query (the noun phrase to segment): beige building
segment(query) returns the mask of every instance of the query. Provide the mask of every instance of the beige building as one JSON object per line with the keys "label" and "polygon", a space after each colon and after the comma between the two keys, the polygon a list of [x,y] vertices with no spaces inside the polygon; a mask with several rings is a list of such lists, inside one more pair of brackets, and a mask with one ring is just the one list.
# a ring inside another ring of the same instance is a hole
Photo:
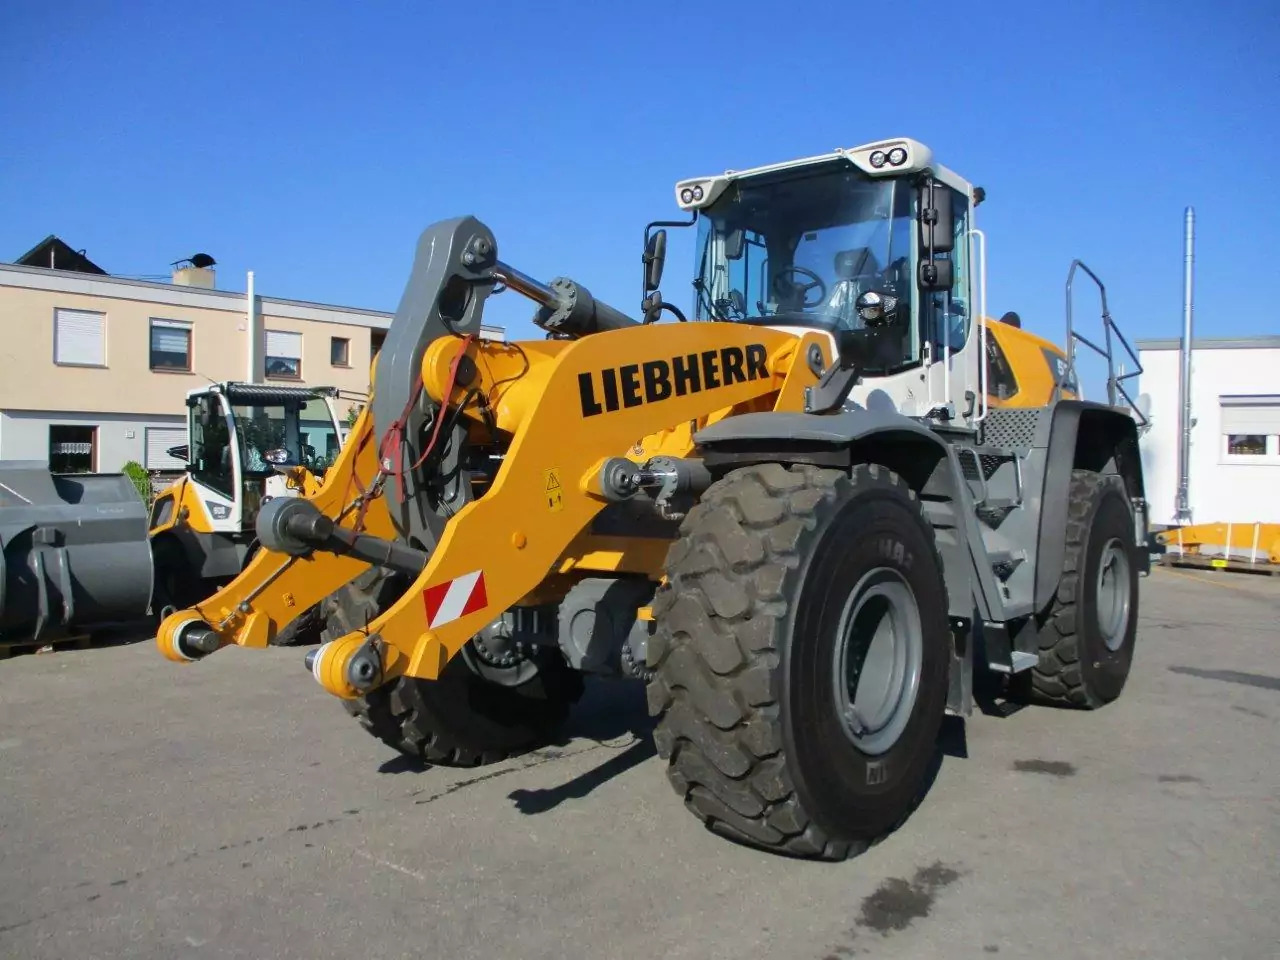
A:
{"label": "beige building", "polygon": [[[391,313],[268,297],[255,293],[253,274],[248,275],[246,293],[217,290],[212,260],[199,256],[173,271],[170,283],[112,277],[53,236],[12,264],[0,264],[0,460],[47,460],[55,470],[116,472],[131,459],[154,471],[169,472],[182,467],[164,451],[186,441],[186,393],[211,381],[233,380],[337,387],[356,402],[367,395],[371,359],[392,319]],[[485,335],[501,340],[502,329],[485,327]]]}

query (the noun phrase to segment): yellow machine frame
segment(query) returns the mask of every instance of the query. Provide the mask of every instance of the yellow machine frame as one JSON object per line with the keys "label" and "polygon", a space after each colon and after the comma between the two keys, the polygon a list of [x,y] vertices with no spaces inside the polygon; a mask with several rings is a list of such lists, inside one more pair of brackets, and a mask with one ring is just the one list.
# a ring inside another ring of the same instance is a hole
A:
{"label": "yellow machine frame", "polygon": [[[726,323],[697,323],[682,332],[681,346],[703,371],[735,356],[742,368],[743,380],[643,404],[616,412],[590,433],[591,444],[568,449],[559,442],[562,425],[580,403],[579,378],[615,365],[617,356],[663,356],[670,329],[659,325],[616,331],[607,338],[508,344],[478,340],[465,348],[479,373],[479,386],[500,430],[513,436],[506,464],[490,491],[458,511],[414,586],[368,628],[385,643],[383,662],[387,679],[404,674],[433,680],[480,626],[533,593],[550,575],[571,576],[588,571],[641,573],[658,580],[669,543],[665,540],[578,534],[606,504],[597,480],[605,458],[620,449],[637,461],[661,454],[682,457],[692,449],[692,431],[726,416],[753,411],[802,409],[803,390],[818,379],[807,364],[793,362],[815,343],[830,363],[829,339],[818,331],[802,336]],[[165,618],[156,640],[169,659],[187,660],[176,643],[176,632],[195,620],[213,624],[222,644],[264,647],[281,624],[358,575],[368,564],[340,556],[292,558],[262,550],[236,581],[206,602]],[[341,526],[388,538],[395,535],[382,497],[395,496],[394,482],[366,500],[379,469],[370,409],[366,407],[312,502],[325,514],[342,517]],[[479,570],[485,602],[448,623],[429,622],[425,594]],[[347,699],[359,695],[345,679],[347,660],[368,640],[360,631],[324,645],[314,661],[315,677],[333,694]],[[421,366],[425,394],[440,403],[459,341],[445,338],[432,344]],[[747,349],[764,350],[763,377],[741,363]],[[576,489],[586,496],[564,496],[555,490]],[[493,530],[511,530],[505,539],[494,538]],[[461,402],[464,393],[457,388],[449,402]]]}

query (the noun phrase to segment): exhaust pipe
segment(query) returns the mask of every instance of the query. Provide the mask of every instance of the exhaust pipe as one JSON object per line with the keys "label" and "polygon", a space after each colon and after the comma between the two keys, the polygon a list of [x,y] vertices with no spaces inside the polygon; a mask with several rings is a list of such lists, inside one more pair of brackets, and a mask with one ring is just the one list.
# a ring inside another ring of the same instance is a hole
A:
{"label": "exhaust pipe", "polygon": [[1181,363],[1179,382],[1180,406],[1178,462],[1178,481],[1174,513],[1175,523],[1182,524],[1192,522],[1189,502],[1189,462],[1190,458],[1192,417],[1191,382],[1191,359],[1193,328],[1193,302],[1195,222],[1194,208],[1189,206],[1185,209],[1184,226],[1183,328],[1180,359]]}

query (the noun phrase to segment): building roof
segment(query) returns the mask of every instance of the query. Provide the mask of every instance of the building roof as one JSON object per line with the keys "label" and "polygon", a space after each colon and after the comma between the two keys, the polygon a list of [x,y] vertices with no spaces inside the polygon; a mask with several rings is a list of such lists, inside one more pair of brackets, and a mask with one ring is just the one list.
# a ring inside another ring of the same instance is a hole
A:
{"label": "building roof", "polygon": [[[1193,336],[1192,350],[1217,349],[1255,349],[1266,348],[1275,349],[1280,348],[1280,335],[1258,335],[1249,337],[1219,338],[1197,338]],[[1182,345],[1181,338],[1158,338],[1135,340],[1138,350],[1180,350]]]}
{"label": "building roof", "polygon": [[[75,272],[0,263],[0,288],[12,287],[131,300],[181,307],[193,307],[241,313],[245,310],[245,293],[103,275],[88,277]],[[263,315],[344,324],[386,331],[394,317],[394,312],[264,296],[259,294],[255,297]],[[480,328],[484,337],[505,341],[505,329],[500,326],[485,324]]]}
{"label": "building roof", "polygon": [[87,258],[83,251],[75,251],[66,243],[55,235],[51,234],[14,262],[19,265],[101,275],[107,275],[107,272]]}

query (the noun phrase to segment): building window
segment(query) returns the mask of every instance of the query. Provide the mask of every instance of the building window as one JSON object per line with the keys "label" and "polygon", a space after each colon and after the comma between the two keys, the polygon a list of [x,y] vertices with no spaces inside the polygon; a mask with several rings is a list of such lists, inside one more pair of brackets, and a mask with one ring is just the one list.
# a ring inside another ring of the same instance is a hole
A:
{"label": "building window", "polygon": [[106,365],[105,346],[105,314],[100,312],[56,308],[54,314],[54,359],[56,364],[63,365],[102,367]]}
{"label": "building window", "polygon": [[51,473],[87,473],[96,471],[96,426],[50,425],[49,430],[49,462]]}
{"label": "building window", "polygon": [[192,367],[192,330],[189,322],[153,318],[150,322],[150,365],[152,370],[191,372]]}
{"label": "building window", "polygon": [[267,377],[281,379],[302,379],[302,337],[301,333],[266,330],[265,335],[265,373]]}
{"label": "building window", "polygon": [[1232,434],[1227,436],[1227,453],[1233,455],[1265,456],[1267,452],[1267,436],[1262,434]]}
{"label": "building window", "polygon": [[349,338],[331,337],[331,365],[339,367],[350,367],[350,342]]}
{"label": "building window", "polygon": [[1224,463],[1239,464],[1280,463],[1280,395],[1225,395],[1220,397],[1221,459]]}

